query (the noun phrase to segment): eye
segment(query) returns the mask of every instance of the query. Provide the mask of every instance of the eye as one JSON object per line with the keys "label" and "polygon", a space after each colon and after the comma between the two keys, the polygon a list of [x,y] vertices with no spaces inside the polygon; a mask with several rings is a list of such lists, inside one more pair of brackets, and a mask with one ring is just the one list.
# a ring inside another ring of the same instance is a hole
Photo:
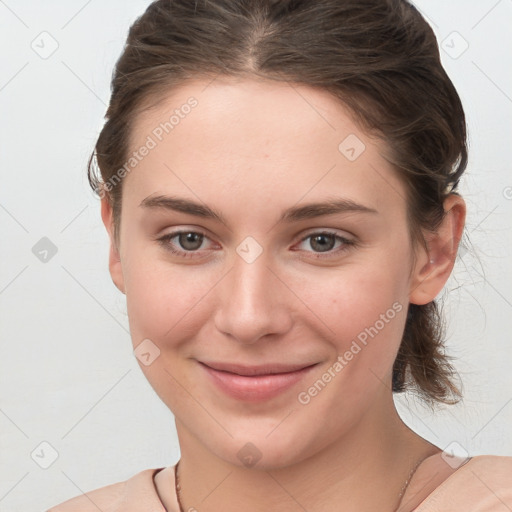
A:
{"label": "eye", "polygon": [[[181,230],[166,234],[157,239],[158,243],[171,253],[184,258],[190,258],[205,257],[201,254],[200,250],[204,242],[209,239],[205,233],[199,231],[187,230]],[[307,252],[313,252],[316,258],[327,258],[337,256],[356,244],[356,242],[338,234],[332,231],[322,230],[322,231],[311,233],[303,237],[299,245],[304,243],[309,239],[309,246],[313,251],[304,250]]]}
{"label": "eye", "polygon": [[[301,239],[301,244],[309,240],[308,246],[313,249],[313,252],[317,258],[334,257],[347,250],[356,244],[356,242],[338,234],[336,232],[325,230],[318,232],[311,233]],[[325,255],[321,253],[327,253]]]}
{"label": "eye", "polygon": [[[197,253],[204,241],[209,239],[204,233],[190,230],[182,230],[169,233],[157,239],[160,244],[167,250],[173,254],[186,258],[201,257],[202,255]],[[176,242],[171,241],[176,238]]]}

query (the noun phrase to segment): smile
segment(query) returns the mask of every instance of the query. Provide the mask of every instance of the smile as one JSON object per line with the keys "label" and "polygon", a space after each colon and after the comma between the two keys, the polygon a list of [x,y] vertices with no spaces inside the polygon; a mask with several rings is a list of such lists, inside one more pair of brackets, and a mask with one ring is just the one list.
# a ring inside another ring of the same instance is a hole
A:
{"label": "smile", "polygon": [[268,400],[282,393],[300,382],[317,364],[299,365],[291,366],[277,364],[257,366],[246,366],[223,363],[207,363],[199,362],[200,365],[217,388],[228,396],[240,400],[254,402]]}

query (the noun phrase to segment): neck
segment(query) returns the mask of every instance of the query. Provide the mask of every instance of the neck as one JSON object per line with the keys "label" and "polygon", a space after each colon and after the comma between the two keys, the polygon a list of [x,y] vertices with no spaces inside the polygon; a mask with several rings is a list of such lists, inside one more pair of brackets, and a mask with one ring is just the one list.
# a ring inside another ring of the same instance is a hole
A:
{"label": "neck", "polygon": [[279,510],[283,512],[295,512],[299,510],[330,512],[357,512],[379,510],[393,512],[398,508],[401,493],[411,474],[421,460],[440,450],[410,430],[399,417],[392,402],[379,413],[372,412],[365,417],[323,450],[287,466],[262,469],[256,465],[251,468],[233,464],[220,458],[209,450],[177,419],[176,424],[181,450],[179,474],[181,488],[180,499],[184,511],[197,509],[203,512],[221,511],[226,512]]}

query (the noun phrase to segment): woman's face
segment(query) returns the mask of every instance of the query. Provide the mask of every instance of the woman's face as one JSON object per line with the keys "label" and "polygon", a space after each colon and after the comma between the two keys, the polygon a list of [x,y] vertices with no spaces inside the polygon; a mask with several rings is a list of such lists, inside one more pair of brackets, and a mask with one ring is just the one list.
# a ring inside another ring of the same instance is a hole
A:
{"label": "woman's face", "polygon": [[[126,294],[130,328],[136,355],[149,382],[177,419],[178,425],[216,455],[237,465],[246,464],[247,456],[260,458],[260,466],[274,467],[302,460],[349,432],[364,417],[378,420],[391,406],[391,370],[403,332],[407,308],[416,285],[406,214],[405,188],[381,154],[382,148],[353,122],[345,109],[328,93],[288,83],[218,80],[191,82],[173,91],[165,101],[135,119],[130,148],[136,153],[125,169],[120,232],[119,261],[112,255],[110,268],[114,281]],[[311,366],[308,370],[286,376],[244,377],[209,370],[203,364],[288,365],[279,372]]]}

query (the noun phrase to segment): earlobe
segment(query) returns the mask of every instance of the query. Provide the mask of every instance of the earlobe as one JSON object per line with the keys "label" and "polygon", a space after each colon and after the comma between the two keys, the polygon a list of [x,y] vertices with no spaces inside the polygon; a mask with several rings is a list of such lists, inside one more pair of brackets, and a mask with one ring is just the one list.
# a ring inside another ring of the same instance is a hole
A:
{"label": "earlobe", "polygon": [[115,239],[114,232],[114,223],[112,207],[107,197],[106,196],[101,199],[101,217],[109,236],[110,241],[109,258],[109,270],[112,280],[117,288],[125,295],[124,279],[120,255]]}
{"label": "earlobe", "polygon": [[445,213],[443,221],[435,233],[428,235],[427,241],[428,251],[423,248],[417,258],[410,285],[409,301],[414,304],[421,305],[431,302],[441,291],[451,274],[455,261],[460,240],[462,236],[465,220],[466,208],[464,200],[458,194],[450,194],[444,202],[444,209]]}

